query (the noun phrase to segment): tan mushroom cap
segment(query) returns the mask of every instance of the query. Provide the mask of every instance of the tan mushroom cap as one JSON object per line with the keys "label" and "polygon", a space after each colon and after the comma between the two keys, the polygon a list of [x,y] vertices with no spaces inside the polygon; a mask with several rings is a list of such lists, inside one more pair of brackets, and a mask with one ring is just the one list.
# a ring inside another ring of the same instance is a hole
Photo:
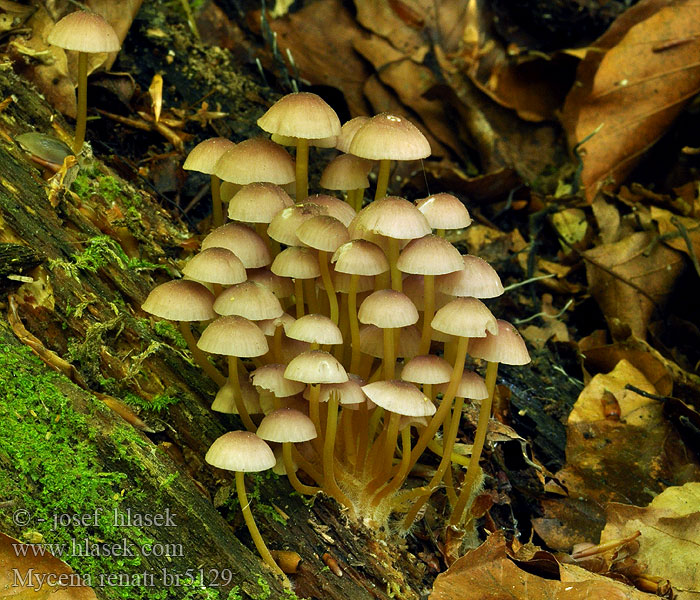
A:
{"label": "tan mushroom cap", "polygon": [[406,295],[395,290],[386,289],[373,292],[362,303],[358,312],[358,318],[361,323],[374,325],[381,328],[393,328],[404,327],[415,324],[419,317],[416,307]]}
{"label": "tan mushroom cap", "polygon": [[331,392],[337,392],[339,399],[339,403],[344,406],[355,406],[363,403],[367,400],[366,396],[362,390],[363,381],[359,377],[352,374],[348,374],[349,380],[341,383],[327,384],[320,385],[319,402],[328,402]]}
{"label": "tan mushroom cap", "polygon": [[159,285],[150,292],[142,307],[145,312],[166,319],[174,321],[205,321],[216,317],[213,307],[214,301],[214,295],[201,283],[189,280],[175,280]]}
{"label": "tan mushroom cap", "polygon": [[207,452],[205,458],[206,462],[215,467],[227,470],[241,472],[257,472],[273,468],[276,462],[273,452],[266,442],[256,435],[247,431],[233,431],[225,434],[215,440]]}
{"label": "tan mushroom cap", "polygon": [[472,220],[467,209],[461,201],[454,195],[447,193],[438,193],[416,201],[416,206],[426,217],[430,225],[434,229],[459,229],[468,227],[472,222]]}
{"label": "tan mushroom cap", "polygon": [[431,154],[430,144],[421,131],[406,118],[388,113],[381,113],[371,118],[356,131],[349,148],[349,153],[363,158],[375,160],[387,159],[396,160],[414,160],[426,158]]}
{"label": "tan mushroom cap", "polygon": [[290,408],[280,408],[267,415],[261,422],[256,432],[257,435],[264,440],[281,443],[298,443],[310,440],[317,437],[317,433],[314,425],[312,421],[308,416],[297,410]]}
{"label": "tan mushroom cap", "polygon": [[284,189],[275,184],[255,182],[244,186],[229,200],[228,217],[233,220],[250,223],[270,223],[275,215],[285,208],[293,206],[294,202]]}
{"label": "tan mushroom cap", "polygon": [[[488,391],[484,379],[476,373],[468,369],[465,369],[459,382],[457,390],[455,394],[456,396],[469,399],[480,400],[484,399],[488,397]],[[449,384],[445,383],[437,386],[436,391],[440,393],[445,393]]]}
{"label": "tan mushroom cap", "polygon": [[293,246],[287,248],[277,255],[271,266],[272,272],[280,276],[298,279],[313,279],[320,276],[320,268],[318,263],[317,254],[313,249]]}
{"label": "tan mushroom cap", "polygon": [[291,297],[294,293],[294,285],[292,280],[275,274],[267,267],[262,268],[247,270],[247,277],[249,281],[254,281],[270,289],[279,299]]}
{"label": "tan mushroom cap", "polygon": [[283,312],[281,316],[273,319],[255,320],[256,324],[263,332],[266,336],[270,337],[274,335],[278,326],[284,327],[294,322],[295,318],[287,313]]}
{"label": "tan mushroom cap", "polygon": [[395,196],[386,196],[369,204],[359,212],[349,227],[351,238],[364,237],[356,234],[365,231],[397,239],[415,239],[428,235],[432,231],[424,215],[409,201]]}
{"label": "tan mushroom cap", "polygon": [[339,247],[335,252],[331,260],[337,272],[342,273],[371,276],[387,272],[390,268],[388,259],[381,248],[369,241],[356,239],[348,242]]}
{"label": "tan mushroom cap", "polygon": [[458,250],[450,243],[443,238],[431,234],[420,238],[411,240],[402,250],[397,261],[397,266],[400,271],[411,274],[432,275],[440,275],[453,272],[462,269],[464,264]]}
{"label": "tan mushroom cap", "polygon": [[344,227],[348,227],[356,215],[355,210],[346,202],[334,196],[326,194],[316,194],[306,198],[303,205],[313,204],[324,208],[324,213],[334,217],[343,223]]}
{"label": "tan mushroom cap", "polygon": [[[239,414],[235,400],[236,388],[228,379],[227,382],[219,389],[211,406],[212,410],[226,414]],[[255,415],[263,413],[259,397],[253,385],[244,379],[240,379],[239,386],[242,399],[247,412]]]}
{"label": "tan mushroom cap", "polygon": [[324,315],[318,314],[309,314],[299,318],[285,327],[285,333],[290,338],[310,343],[316,343],[322,345],[335,345],[342,344],[343,340],[341,332],[338,326],[329,318]]}
{"label": "tan mushroom cap", "polygon": [[[372,357],[380,358],[384,358],[383,334],[383,330],[373,325],[365,325],[360,328],[360,351]],[[396,349],[396,357],[401,358],[412,358],[419,353],[421,332],[416,326],[410,326],[399,329],[399,342]]]}
{"label": "tan mushroom cap", "polygon": [[306,383],[341,383],[347,381],[348,377],[344,368],[330,353],[319,350],[310,350],[300,354],[290,361],[285,370],[284,376],[289,379]]}
{"label": "tan mushroom cap", "polygon": [[197,347],[206,352],[228,356],[245,357],[255,357],[264,355],[269,350],[266,338],[260,329],[251,320],[235,315],[219,317],[210,323],[203,332],[197,343]]}
{"label": "tan mushroom cap", "polygon": [[484,304],[479,299],[468,297],[470,298],[458,298],[451,301],[437,311],[431,323],[431,327],[435,330],[445,334],[471,338],[486,337],[487,331],[494,334],[498,332],[498,325],[495,318]]}
{"label": "tan mushroom cap", "polygon": [[319,215],[305,221],[298,228],[296,234],[299,241],[302,245],[318,250],[329,252],[334,252],[340,246],[349,240],[349,236],[346,228],[341,221],[329,215]]}
{"label": "tan mushroom cap", "polygon": [[368,174],[372,166],[372,162],[349,154],[341,154],[329,162],[323,170],[320,180],[320,187],[332,190],[346,190],[365,189],[369,187],[369,181]]}
{"label": "tan mushroom cap", "polygon": [[287,365],[271,363],[258,368],[252,372],[251,377],[253,385],[270,392],[278,398],[283,398],[297,395],[305,390],[305,384],[301,382],[289,380],[283,376]]}
{"label": "tan mushroom cap", "polygon": [[430,416],[436,412],[435,405],[414,385],[408,382],[399,380],[385,380],[368,384],[362,387],[363,392],[376,404],[387,410],[401,415],[417,417]]}
{"label": "tan mushroom cap", "polygon": [[262,138],[255,138],[242,141],[222,155],[215,167],[214,172],[221,180],[244,185],[255,182],[267,182],[282,185],[287,184],[295,180],[295,169],[294,162],[289,154],[280,146],[269,140]]}
{"label": "tan mushroom cap", "polygon": [[370,117],[366,116],[358,116],[344,123],[341,128],[341,132],[338,136],[336,142],[336,148],[342,152],[347,153],[349,152],[350,145],[355,134],[363,125],[369,121]]}
{"label": "tan mushroom cap", "polygon": [[[310,146],[321,148],[334,148],[336,144],[337,139],[336,135],[324,138],[318,138],[314,139],[310,138],[306,138]],[[297,144],[299,138],[277,134],[272,134],[270,139],[277,144],[284,146],[295,147]]]}
{"label": "tan mushroom cap", "polygon": [[183,170],[190,170],[206,174],[213,174],[215,166],[220,157],[227,151],[234,147],[235,143],[225,138],[219,137],[206,139],[196,145],[189,153],[182,166]]}
{"label": "tan mushroom cap", "polygon": [[120,49],[120,43],[117,35],[112,26],[98,13],[83,11],[76,11],[67,15],[57,22],[47,37],[48,43],[64,49],[88,53],[115,52]]}
{"label": "tan mushroom cap", "polygon": [[404,365],[401,375],[401,379],[417,384],[437,384],[448,383],[451,377],[453,368],[444,358],[436,355],[421,355],[414,357]]}
{"label": "tan mushroom cap", "polygon": [[258,126],[265,131],[291,137],[310,139],[319,139],[339,135],[341,131],[341,124],[335,111],[318,95],[307,92],[297,92],[286,95],[276,102],[257,122]]}
{"label": "tan mushroom cap", "polygon": [[327,214],[327,210],[323,207],[313,204],[301,204],[284,208],[275,215],[269,224],[267,232],[269,237],[279,242],[288,246],[294,246],[299,243],[296,234],[299,227],[307,220],[319,215]]}
{"label": "tan mushroom cap", "polygon": [[498,319],[498,334],[487,333],[486,337],[471,341],[469,351],[472,356],[492,362],[514,365],[523,365],[530,362],[530,357],[524,341],[515,327],[506,321]]}
{"label": "tan mushroom cap", "polygon": [[264,240],[254,231],[250,227],[237,223],[228,223],[211,231],[202,242],[202,250],[212,247],[222,247],[231,250],[241,261],[246,269],[264,267],[273,260],[270,251]]}
{"label": "tan mushroom cap", "polygon": [[273,292],[266,287],[254,281],[245,281],[225,289],[216,299],[214,303],[214,310],[221,315],[237,315],[254,321],[279,318],[283,312],[281,304]]}
{"label": "tan mushroom cap", "polygon": [[190,259],[182,270],[183,274],[191,279],[206,283],[215,283],[223,285],[231,285],[245,281],[247,277],[245,267],[238,257],[230,249],[219,247],[210,247],[202,251]]}
{"label": "tan mushroom cap", "polygon": [[[419,311],[424,311],[424,275],[410,275],[402,280],[403,293],[409,297]],[[438,309],[451,300],[452,298],[442,293],[436,282],[435,289],[435,309]]]}
{"label": "tan mushroom cap", "polygon": [[462,255],[463,266],[460,270],[444,275],[439,276],[436,281],[436,288],[439,287],[440,291],[445,294],[458,297],[471,296],[478,298],[493,298],[501,295],[504,291],[499,275],[485,260],[473,255]]}
{"label": "tan mushroom cap", "polygon": [[[339,272],[332,268],[331,271],[331,275],[334,288],[336,292],[345,293],[349,293],[352,275]],[[374,290],[375,284],[373,276],[364,276],[360,275],[357,279],[356,287],[356,291],[358,294],[365,292]],[[316,284],[319,289],[325,290],[325,286],[322,279],[317,279]]]}

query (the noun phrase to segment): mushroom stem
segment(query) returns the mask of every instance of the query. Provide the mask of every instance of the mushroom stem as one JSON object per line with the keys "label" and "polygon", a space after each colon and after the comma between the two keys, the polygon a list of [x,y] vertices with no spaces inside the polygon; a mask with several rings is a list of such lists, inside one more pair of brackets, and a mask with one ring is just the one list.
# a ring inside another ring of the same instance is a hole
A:
{"label": "mushroom stem", "polygon": [[274,360],[278,363],[283,363],[282,354],[282,336],[284,329],[281,321],[275,328],[273,340],[273,354]]}
{"label": "mushroom stem", "polygon": [[391,281],[391,288],[396,291],[401,292],[402,290],[402,277],[397,265],[400,250],[399,245],[399,239],[388,237],[388,257],[390,265]]}
{"label": "mushroom stem", "polygon": [[414,466],[420,457],[430,441],[445,420],[450,411],[454,399],[463,373],[469,339],[465,337],[459,337],[458,339],[456,355],[451,378],[440,405],[438,409],[431,419],[428,425],[420,435],[412,451],[411,456],[410,469]]}
{"label": "mushroom stem", "polygon": [[374,199],[377,200],[387,195],[391,163],[391,159],[381,159],[379,162],[379,169],[377,179],[377,185]]}
{"label": "mushroom stem", "polygon": [[193,357],[195,362],[205,373],[212,380],[220,387],[226,384],[226,379],[215,366],[210,363],[205,353],[196,345],[196,341],[192,332],[189,322],[179,321],[179,327],[180,331],[187,343],[189,349]]}
{"label": "mushroom stem", "polygon": [[464,401],[464,397],[458,397],[453,410],[449,428],[445,441],[442,458],[438,467],[435,473],[427,485],[429,491],[425,494],[418,498],[411,509],[406,515],[402,524],[403,530],[407,530],[412,524],[420,510],[429,498],[433,491],[437,489],[444,475],[451,463],[451,453],[457,434]]}
{"label": "mushroom stem", "polygon": [[392,463],[392,459],[394,455],[398,434],[400,417],[399,413],[391,412],[390,415],[383,447],[378,456],[378,462],[379,468],[375,477],[367,486],[367,495],[373,494],[382,484],[387,483],[391,471]]}
{"label": "mushroom stem", "polygon": [[287,586],[290,585],[286,576],[274,560],[265,544],[263,539],[255,523],[246,494],[245,488],[244,473],[240,471],[235,471],[235,477],[236,485],[239,501],[246,525],[257,550],[264,561],[272,570],[282,577]]}
{"label": "mushroom stem", "polygon": [[431,341],[431,331],[432,333],[431,323],[434,316],[435,308],[434,275],[423,275],[424,289],[424,296],[423,294],[424,305],[423,324],[419,349],[419,355],[425,355],[429,354]]}
{"label": "mushroom stem", "polygon": [[[348,306],[348,294],[340,292],[339,319],[339,328],[341,332],[341,336],[344,341],[348,340],[349,325]],[[335,358],[345,365],[348,364],[346,360],[348,357],[346,350],[348,347],[346,343],[337,345],[334,354]]]}
{"label": "mushroom stem", "polygon": [[328,297],[330,308],[330,317],[334,324],[338,326],[339,320],[339,308],[337,298],[331,277],[328,265],[328,252],[319,249],[318,253],[318,257],[321,276]]}
{"label": "mushroom stem", "polygon": [[299,467],[299,468],[303,470],[320,486],[323,479],[322,475],[307,458],[297,450],[296,447],[292,446],[292,457]]}
{"label": "mushroom stem", "polygon": [[406,426],[401,432],[402,450],[402,455],[398,473],[386,486],[377,493],[371,503],[371,507],[379,504],[383,498],[397,490],[406,478],[408,472],[411,450],[411,443],[410,426]]}
{"label": "mushroom stem", "polygon": [[300,482],[296,475],[294,468],[292,456],[292,442],[285,442],[282,444],[283,452],[283,458],[288,478],[293,488],[298,492],[302,494],[313,495],[321,490],[317,487],[308,486]]}
{"label": "mushroom stem", "polygon": [[[491,414],[491,410],[494,393],[490,392],[488,398],[482,400],[478,420],[469,466],[456,504],[449,522],[452,525],[457,526],[461,523],[467,502],[472,496],[476,487],[478,476],[481,472],[479,462],[485,441]],[[494,390],[497,372],[498,364],[489,362],[487,367],[486,378],[487,390]]]}
{"label": "mushroom stem", "polygon": [[298,279],[294,279],[295,293],[296,317],[298,319],[305,315],[304,305],[303,280],[296,278]]}
{"label": "mushroom stem", "polygon": [[315,283],[315,279],[304,279],[303,282],[305,289],[306,300],[310,315],[311,314],[319,314],[319,307],[318,300],[316,292]]}
{"label": "mushroom stem", "polygon": [[307,139],[301,138],[297,138],[296,155],[296,202],[301,203],[305,201],[308,195],[308,164],[309,144]]}
{"label": "mushroom stem", "polygon": [[257,430],[257,427],[253,422],[248,413],[243,400],[240,386],[238,370],[238,358],[234,356],[228,356],[229,374],[229,379],[234,391],[234,399],[240,418],[247,430],[254,434]]}
{"label": "mushroom stem", "polygon": [[395,371],[394,335],[395,328],[385,328],[383,331],[383,354],[384,376],[386,380],[394,380]]}
{"label": "mushroom stem", "polygon": [[210,176],[210,187],[212,199],[212,215],[213,227],[216,228],[223,225],[224,221],[222,204],[220,192],[220,181],[219,177],[212,173]]}
{"label": "mushroom stem", "polygon": [[350,285],[348,295],[348,312],[351,340],[351,351],[350,372],[357,374],[360,366],[360,344],[359,325],[357,313],[357,286],[359,279],[359,274],[351,274]]}
{"label": "mushroom stem", "polygon": [[364,469],[365,459],[369,441],[369,410],[367,400],[359,406],[357,421],[358,421],[358,425],[357,429],[358,433],[358,441],[357,458],[355,471],[356,475],[362,473]]}
{"label": "mushroom stem", "polygon": [[73,146],[73,150],[76,155],[80,153],[84,142],[86,130],[87,106],[87,53],[83,52],[78,52],[78,76],[77,99],[77,110],[75,132],[75,136]]}
{"label": "mushroom stem", "polygon": [[310,384],[309,399],[309,416],[314,424],[318,437],[311,441],[319,450],[318,441],[323,439],[323,435],[320,418],[320,404],[319,400],[320,388],[320,384]]}
{"label": "mushroom stem", "polygon": [[352,504],[345,494],[339,488],[335,478],[334,465],[334,448],[337,425],[339,395],[336,391],[332,391],[329,395],[328,405],[327,426],[326,436],[324,441],[323,454],[323,482],[324,490],[346,507],[352,509]]}

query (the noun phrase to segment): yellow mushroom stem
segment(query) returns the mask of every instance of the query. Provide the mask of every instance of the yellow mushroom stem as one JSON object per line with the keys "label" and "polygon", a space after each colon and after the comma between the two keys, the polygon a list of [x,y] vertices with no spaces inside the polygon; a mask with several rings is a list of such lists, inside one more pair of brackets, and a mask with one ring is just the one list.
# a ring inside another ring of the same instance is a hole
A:
{"label": "yellow mushroom stem", "polygon": [[78,75],[77,98],[77,107],[75,133],[73,148],[74,153],[78,155],[82,149],[86,132],[87,106],[87,53],[83,52],[78,52]]}
{"label": "yellow mushroom stem", "polygon": [[383,354],[384,376],[386,380],[393,380],[395,373],[395,350],[394,346],[395,342],[394,337],[395,328],[385,328],[383,331]]}
{"label": "yellow mushroom stem", "polygon": [[313,423],[318,437],[311,441],[312,443],[319,453],[320,456],[323,443],[323,434],[320,417],[320,384],[310,384],[309,395],[309,416]]}
{"label": "yellow mushroom stem", "polygon": [[371,495],[383,485],[387,483],[391,472],[393,456],[395,452],[399,429],[400,414],[391,411],[386,431],[383,446],[377,454],[377,474],[373,480],[369,482],[366,488],[366,494]]}
{"label": "yellow mushroom stem", "polygon": [[297,320],[305,315],[304,303],[303,280],[298,278],[294,279],[295,293],[296,316]]}
{"label": "yellow mushroom stem", "polygon": [[432,332],[431,323],[433,319],[435,310],[434,275],[423,275],[424,286],[423,299],[424,303],[423,322],[419,351],[419,355],[425,355],[429,354],[431,342],[431,334]]}
{"label": "yellow mushroom stem", "polygon": [[360,340],[359,325],[357,311],[357,287],[359,279],[359,275],[353,273],[351,276],[348,297],[348,314],[351,339],[351,353],[350,372],[358,374],[360,365]]}
{"label": "yellow mushroom stem", "polygon": [[292,453],[292,442],[285,442],[282,444],[283,450],[283,458],[287,475],[292,487],[298,492],[302,494],[313,495],[320,491],[320,488],[316,487],[308,486],[299,481],[296,475],[293,462]]}
{"label": "yellow mushroom stem", "polygon": [[388,244],[388,258],[390,266],[391,288],[396,291],[401,292],[402,290],[402,275],[397,266],[400,249],[400,243],[399,239],[389,237],[387,238]]}
{"label": "yellow mushroom stem", "polygon": [[233,389],[234,399],[240,418],[247,430],[254,433],[258,430],[248,413],[243,400],[240,384],[238,370],[238,358],[234,356],[228,356],[229,374],[229,380]]}
{"label": "yellow mushroom stem", "polygon": [[379,168],[377,178],[377,185],[375,193],[375,201],[387,195],[391,164],[391,159],[381,159],[379,162]]}
{"label": "yellow mushroom stem", "polygon": [[411,444],[410,425],[401,430],[402,456],[399,465],[399,469],[395,477],[388,482],[375,496],[371,502],[371,506],[376,506],[388,495],[396,491],[403,482],[408,474],[411,449]]}
{"label": "yellow mushroom stem", "polygon": [[323,478],[322,475],[308,459],[298,451],[296,447],[292,446],[291,450],[293,459],[300,469],[304,470],[316,483],[319,487],[322,485]]}
{"label": "yellow mushroom stem", "polygon": [[297,138],[296,153],[296,202],[301,203],[305,201],[308,195],[308,166],[309,144],[308,140],[303,138]]}
{"label": "yellow mushroom stem", "polygon": [[337,422],[339,399],[339,394],[334,390],[329,394],[327,424],[327,430],[323,448],[323,490],[339,502],[352,511],[353,507],[352,503],[341,490],[336,482],[334,468],[334,448],[337,426]]}
{"label": "yellow mushroom stem", "polygon": [[352,426],[353,415],[356,411],[343,407],[340,419],[340,426],[343,432],[343,437],[345,449],[345,461],[349,466],[354,467],[356,464],[357,458],[356,453],[357,449]]}
{"label": "yellow mushroom stem", "polygon": [[[349,336],[349,326],[348,303],[348,294],[340,292],[339,321],[338,325],[341,332],[342,339],[347,340]],[[346,351],[350,348],[345,344],[338,344],[334,350],[333,354],[336,359],[343,364],[349,364],[346,360]]]}
{"label": "yellow mushroom stem", "polygon": [[[458,526],[462,521],[466,506],[476,489],[481,471],[479,463],[485,441],[491,414],[491,410],[493,399],[493,391],[489,391],[489,398],[482,400],[475,435],[470,462],[454,509],[449,521],[450,525]],[[495,390],[495,386],[498,364],[489,362],[487,366],[486,377],[487,390]]]}
{"label": "yellow mushroom stem", "polygon": [[220,186],[221,182],[218,176],[211,174],[210,177],[210,188],[212,199],[212,223],[214,228],[224,225],[223,210],[220,192]]}
{"label": "yellow mushroom stem", "polygon": [[315,285],[315,279],[304,279],[303,283],[305,290],[306,301],[308,308],[308,312],[311,314],[319,314],[319,305]]}
{"label": "yellow mushroom stem", "polygon": [[274,359],[276,363],[283,363],[282,352],[282,337],[284,329],[282,322],[279,322],[275,328],[273,340],[273,346],[272,350]]}
{"label": "yellow mushroom stem", "polygon": [[339,308],[337,298],[332,280],[330,274],[328,263],[328,252],[319,249],[318,254],[318,258],[322,281],[326,291],[330,307],[330,318],[335,325],[339,325]]}
{"label": "yellow mushroom stem", "polygon": [[268,248],[272,252],[273,250],[273,242],[270,238],[267,232],[268,228],[268,223],[255,223],[255,230],[258,235],[262,238]]}
{"label": "yellow mushroom stem", "polygon": [[437,488],[442,480],[444,474],[451,465],[451,452],[455,441],[459,426],[464,401],[464,397],[457,397],[452,414],[448,431],[445,437],[445,444],[442,458],[435,473],[426,487],[430,490],[417,499],[414,505],[406,515],[402,524],[402,529],[406,530],[411,527],[418,513],[430,496]]}
{"label": "yellow mushroom stem", "polygon": [[286,582],[286,587],[290,586],[289,582],[286,576],[274,560],[267,547],[255,523],[246,493],[245,488],[244,473],[239,471],[235,471],[235,478],[238,497],[244,519],[252,539],[258,552],[266,564]]}
{"label": "yellow mushroom stem", "polygon": [[[441,443],[438,440],[434,439],[429,442],[428,447],[433,453],[442,458],[444,453],[444,449]],[[458,464],[464,466],[468,466],[469,462],[469,458],[452,451],[450,458],[453,463]]]}
{"label": "yellow mushroom stem", "polygon": [[357,458],[355,473],[357,475],[361,474],[364,470],[365,461],[369,440],[369,410],[367,400],[360,405],[360,407],[356,414],[355,420],[357,424],[358,441]]}
{"label": "yellow mushroom stem", "polygon": [[204,371],[207,376],[215,382],[220,387],[226,384],[226,379],[216,367],[210,363],[206,354],[198,347],[190,326],[189,322],[179,321],[179,327],[180,331],[184,338],[193,357],[196,364]]}

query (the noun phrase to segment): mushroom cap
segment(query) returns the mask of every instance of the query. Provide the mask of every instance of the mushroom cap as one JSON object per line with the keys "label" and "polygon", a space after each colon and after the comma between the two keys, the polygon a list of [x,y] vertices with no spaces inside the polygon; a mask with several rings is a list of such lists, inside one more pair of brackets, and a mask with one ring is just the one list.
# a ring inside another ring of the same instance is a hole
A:
{"label": "mushroom cap", "polygon": [[406,118],[388,113],[381,113],[371,118],[360,127],[355,133],[350,144],[349,153],[363,158],[375,160],[387,159],[396,160],[414,160],[426,158],[431,154],[430,144],[421,131]]}
{"label": "mushroom cap", "polygon": [[335,345],[342,344],[343,340],[341,332],[338,326],[329,318],[324,315],[318,314],[309,314],[301,317],[285,327],[285,333],[290,338],[311,343],[317,343],[321,345]]}
{"label": "mushroom cap", "polygon": [[254,321],[279,318],[283,312],[281,304],[272,291],[263,285],[253,281],[245,281],[225,289],[216,299],[214,303],[214,310],[221,315],[234,315],[241,316]]}
{"label": "mushroom cap", "polygon": [[100,15],[96,13],[79,10],[68,14],[56,23],[47,37],[48,43],[65,49],[88,53],[115,52],[120,49],[120,43],[117,35],[112,26]]}
{"label": "mushroom cap", "polygon": [[[403,291],[411,300],[419,311],[423,311],[425,306],[424,283],[424,275],[410,275],[402,280]],[[438,309],[451,300],[452,298],[442,293],[439,285],[435,282],[434,289],[434,293],[435,309]]]}
{"label": "mushroom cap", "polygon": [[203,141],[196,145],[189,153],[182,166],[183,170],[190,170],[200,172],[206,174],[213,174],[215,166],[220,157],[227,151],[234,147],[235,143],[223,137],[215,137]]}
{"label": "mushroom cap", "polygon": [[348,374],[349,380],[341,383],[327,384],[321,384],[320,388],[319,399],[320,402],[328,402],[331,392],[336,392],[339,397],[339,403],[343,406],[353,406],[364,403],[367,399],[361,387],[365,382],[357,376],[352,374]]}
{"label": "mushroom cap", "polygon": [[[360,350],[365,354],[378,358],[383,358],[384,354],[383,337],[383,330],[373,325],[364,325],[360,330]],[[396,358],[411,358],[417,355],[420,345],[421,333],[415,325],[399,328],[399,342],[396,349]]]}
{"label": "mushroom cap", "polygon": [[420,238],[433,232],[424,215],[409,201],[395,196],[386,196],[369,204],[359,212],[348,228],[351,238],[364,237],[360,232],[368,232],[398,239],[411,239]]}
{"label": "mushroom cap", "polygon": [[290,246],[277,255],[271,266],[271,271],[279,276],[290,277],[297,279],[313,279],[321,275],[316,252],[309,248]]}
{"label": "mushroom cap", "polygon": [[348,227],[356,215],[355,210],[346,202],[334,196],[327,194],[315,194],[306,198],[303,205],[313,204],[321,207],[325,209],[323,213],[334,217],[343,223],[344,227]]}
{"label": "mushroom cap", "polygon": [[317,437],[317,433],[313,422],[308,416],[297,410],[290,408],[280,408],[272,412],[263,418],[257,430],[256,435],[265,440],[275,442],[288,442],[297,443],[307,441]]}
{"label": "mushroom cap", "polygon": [[401,374],[401,379],[417,384],[437,384],[448,383],[451,378],[453,367],[443,358],[436,355],[421,355],[414,357],[404,365]]}
{"label": "mushroom cap", "polygon": [[361,128],[365,123],[369,121],[370,117],[366,116],[359,116],[351,119],[342,125],[340,134],[338,136],[336,142],[336,148],[342,152],[348,153],[352,139],[359,128]]}
{"label": "mushroom cap", "polygon": [[453,272],[462,269],[464,264],[458,250],[450,243],[443,238],[435,235],[430,234],[423,237],[411,240],[402,250],[397,262],[397,268],[404,273],[427,275],[440,275]]}
{"label": "mushroom cap", "polygon": [[326,189],[335,190],[347,190],[364,189],[369,187],[369,181],[368,174],[372,167],[372,163],[366,159],[347,154],[341,154],[329,162],[323,170],[320,180],[320,186]]}
{"label": "mushroom cap", "polygon": [[[211,410],[227,414],[239,414],[235,401],[236,388],[228,379],[225,384],[219,389],[211,406]],[[249,414],[262,414],[263,412],[258,394],[254,387],[243,378],[239,383],[240,390],[244,405]]]}
{"label": "mushroom cap", "polygon": [[390,267],[388,259],[381,248],[369,241],[356,239],[348,242],[339,247],[332,256],[331,261],[334,265],[336,271],[340,273],[363,275],[367,276],[380,274],[388,271]]}
{"label": "mushroom cap", "polygon": [[363,392],[376,404],[387,410],[401,415],[419,417],[433,415],[436,411],[436,406],[416,386],[408,382],[399,380],[384,380],[368,384],[362,387]]}
{"label": "mushroom cap", "polygon": [[263,285],[269,289],[279,298],[286,298],[294,295],[294,285],[291,279],[274,274],[269,268],[264,267],[247,271],[247,277],[249,281],[254,281]]}
{"label": "mushroom cap", "polygon": [[293,206],[294,202],[288,194],[278,184],[255,182],[244,186],[229,200],[228,217],[232,220],[250,223],[270,223],[275,215],[285,208]]}
{"label": "mushroom cap", "polygon": [[269,224],[267,232],[269,237],[279,242],[288,246],[294,246],[299,243],[296,234],[298,227],[307,220],[319,215],[327,214],[326,209],[318,205],[305,203],[284,208],[277,213],[272,219]]}
{"label": "mushroom cap", "polygon": [[284,327],[296,320],[293,317],[284,311],[279,317],[270,319],[256,320],[256,325],[258,325],[265,335],[269,337],[274,336],[274,335],[278,326]]}
{"label": "mushroom cap", "polygon": [[[455,395],[464,398],[478,400],[484,399],[488,397],[488,391],[484,379],[476,373],[466,368],[463,372]],[[440,393],[445,393],[449,384],[445,383],[437,386],[436,391]]]}
{"label": "mushroom cap", "polygon": [[279,398],[283,398],[293,396],[302,392],[305,387],[305,383],[291,380],[284,377],[285,365],[272,363],[260,367],[256,369],[251,373],[252,384],[272,393]]}
{"label": "mushroom cap", "polygon": [[459,229],[467,227],[473,222],[467,209],[461,201],[456,196],[446,193],[438,193],[416,201],[416,206],[426,217],[430,225],[434,229]]}
{"label": "mushroom cap", "polygon": [[284,148],[265,138],[253,138],[241,142],[223,154],[215,166],[214,172],[221,180],[243,185],[255,182],[267,182],[282,185],[288,184],[295,180],[295,170],[294,161]]}
{"label": "mushroom cap", "polygon": [[341,131],[341,124],[335,111],[318,95],[308,92],[295,92],[282,97],[257,121],[258,126],[265,131],[289,137],[312,139],[326,138],[339,135]]}
{"label": "mushroom cap", "polygon": [[243,317],[235,315],[221,317],[213,321],[206,327],[197,343],[197,347],[206,352],[228,356],[245,357],[255,357],[264,355],[269,349],[265,336],[255,323]]}
{"label": "mushroom cap", "polygon": [[310,350],[300,354],[290,361],[285,370],[284,376],[289,379],[306,383],[341,383],[347,381],[348,377],[344,368],[330,353],[320,350]]}
{"label": "mushroom cap", "polygon": [[211,231],[204,239],[201,246],[203,250],[212,247],[221,247],[230,249],[241,261],[246,269],[250,269],[268,266],[272,260],[271,252],[264,240],[250,227],[237,223],[228,223]]}
{"label": "mushroom cap", "polygon": [[349,240],[349,235],[345,226],[341,221],[329,215],[318,215],[303,222],[298,228],[296,232],[297,238],[302,245],[318,250],[326,252],[334,252],[340,246]]}
{"label": "mushroom cap", "polygon": [[530,362],[530,357],[525,344],[517,329],[509,322],[497,319],[498,329],[497,334],[487,333],[486,337],[471,341],[469,351],[472,356],[492,362],[514,365],[523,365]]}
{"label": "mushroom cap", "polygon": [[488,263],[479,257],[472,255],[462,255],[463,267],[456,271],[440,276],[436,279],[436,286],[441,292],[450,296],[470,296],[478,298],[493,298],[501,295],[504,291],[499,275]]}
{"label": "mushroom cap", "polygon": [[205,321],[216,317],[213,307],[214,301],[214,295],[201,283],[189,280],[174,280],[158,286],[151,291],[142,306],[144,311],[162,318],[174,321]]}
{"label": "mushroom cap", "polygon": [[393,328],[404,327],[415,324],[419,317],[416,307],[406,295],[395,290],[386,289],[373,292],[361,303],[358,313],[358,318],[361,323],[374,325],[381,328]]}
{"label": "mushroom cap", "polygon": [[182,270],[183,274],[189,278],[203,283],[216,283],[224,285],[232,285],[245,281],[247,277],[245,267],[238,257],[228,248],[216,247],[211,247],[201,251],[189,260]]}
{"label": "mushroom cap", "polygon": [[476,298],[467,297],[454,299],[438,310],[431,322],[432,329],[445,334],[471,338],[486,337],[487,331],[494,334],[498,332],[498,325],[495,318],[484,304]]}
{"label": "mushroom cap", "polygon": [[216,439],[207,452],[205,458],[206,462],[215,467],[232,471],[245,472],[257,472],[273,468],[276,462],[273,452],[266,442],[256,435],[247,431],[231,431]]}

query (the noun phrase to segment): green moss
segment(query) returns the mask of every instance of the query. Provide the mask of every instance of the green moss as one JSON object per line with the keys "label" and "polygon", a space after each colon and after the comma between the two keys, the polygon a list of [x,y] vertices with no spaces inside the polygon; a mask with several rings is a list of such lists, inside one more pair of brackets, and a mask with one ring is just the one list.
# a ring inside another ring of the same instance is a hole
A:
{"label": "green moss", "polygon": [[170,321],[161,320],[163,321],[156,321],[153,325],[153,330],[160,336],[164,338],[173,345],[182,349],[187,349],[187,343],[177,327],[176,328]]}
{"label": "green moss", "polygon": [[161,413],[169,406],[180,401],[178,398],[167,393],[158,394],[149,400],[142,398],[139,396],[128,391],[123,398],[124,402],[131,405],[136,406],[142,409],[156,413]]}

